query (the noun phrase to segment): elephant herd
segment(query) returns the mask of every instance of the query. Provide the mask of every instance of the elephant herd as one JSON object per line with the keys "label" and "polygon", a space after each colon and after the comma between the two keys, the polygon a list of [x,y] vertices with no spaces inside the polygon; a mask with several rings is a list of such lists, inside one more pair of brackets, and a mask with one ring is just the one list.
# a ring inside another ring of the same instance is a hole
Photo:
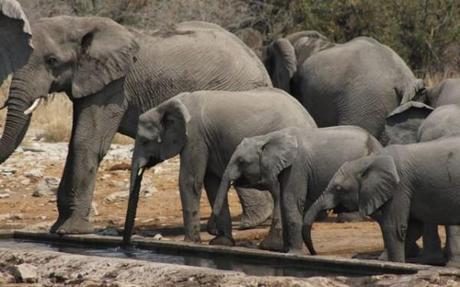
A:
{"label": "elephant herd", "polygon": [[[215,24],[193,21],[146,33],[122,26],[107,18],[61,16],[41,19],[30,25],[16,0],[0,0],[0,82],[13,72],[9,96],[5,104],[7,115],[4,131],[0,141],[0,162],[7,160],[24,138],[34,110],[49,93],[64,92],[73,104],[73,125],[67,158],[57,195],[58,218],[49,232],[61,234],[93,233],[90,212],[97,170],[117,131],[135,139],[131,172],[130,192],[123,239],[129,243],[134,226],[141,182],[145,170],[175,156],[180,155],[179,187],[186,241],[200,242],[200,198],[203,187],[213,209],[206,230],[216,236],[209,244],[234,245],[227,193],[231,186],[235,187],[243,209],[240,228],[251,228],[271,218],[270,232],[259,246],[264,249],[302,254],[303,244],[315,255],[311,231],[313,223],[320,213],[334,208],[371,217],[380,224],[386,250],[381,258],[403,262],[410,257],[416,257],[417,262],[458,266],[460,260],[460,143],[460,79],[449,79],[433,87],[427,87],[392,49],[371,38],[359,37],[345,43],[333,43],[316,31],[302,31],[278,39],[264,47],[260,58],[234,35]],[[445,225],[447,232],[446,251],[442,251],[436,225]],[[424,248],[421,252],[416,242],[423,235]]]}

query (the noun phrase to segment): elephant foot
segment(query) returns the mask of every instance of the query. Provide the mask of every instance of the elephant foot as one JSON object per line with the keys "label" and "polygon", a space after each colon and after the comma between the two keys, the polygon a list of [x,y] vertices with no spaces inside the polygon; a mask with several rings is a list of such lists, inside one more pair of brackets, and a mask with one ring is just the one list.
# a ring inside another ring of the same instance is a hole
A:
{"label": "elephant foot", "polygon": [[[85,218],[74,216],[72,216],[68,218],[56,229],[55,233],[63,235],[64,234],[86,234],[93,233],[94,229],[92,225],[87,218]],[[55,225],[58,223],[56,221]]]}
{"label": "elephant foot", "polygon": [[434,254],[424,255],[422,254],[421,256],[409,259],[408,262],[412,263],[428,265],[441,266],[442,266],[447,263],[446,262],[445,257],[440,254]]}
{"label": "elephant foot", "polygon": [[50,233],[54,233],[53,234],[57,233],[57,230],[62,226],[65,221],[65,218],[64,218],[60,216],[59,216],[55,223],[51,226],[50,231]]}
{"label": "elephant foot", "polygon": [[272,229],[271,228],[270,232],[266,238],[260,243],[258,247],[261,249],[273,251],[282,252],[284,251],[284,246],[282,238],[282,230],[277,228],[272,231]]}
{"label": "elephant foot", "polygon": [[234,246],[235,244],[235,243],[233,239],[225,236],[216,236],[216,237],[212,239],[209,243],[209,245],[219,245],[230,246]]}
{"label": "elephant foot", "polygon": [[219,234],[217,227],[216,221],[216,217],[213,215],[211,215],[208,221],[207,226],[207,232],[212,235],[218,236]]}

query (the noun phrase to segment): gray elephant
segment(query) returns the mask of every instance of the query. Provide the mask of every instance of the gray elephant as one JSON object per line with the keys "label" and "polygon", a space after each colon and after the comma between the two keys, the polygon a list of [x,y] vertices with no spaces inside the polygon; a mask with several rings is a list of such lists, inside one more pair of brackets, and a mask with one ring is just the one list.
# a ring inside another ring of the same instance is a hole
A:
{"label": "gray elephant", "polygon": [[443,105],[454,104],[460,105],[460,79],[456,78],[450,78],[443,81],[432,87],[426,89],[425,98],[426,96],[426,103],[434,107],[438,107]]}
{"label": "gray elephant", "polygon": [[[282,38],[275,41],[267,47],[264,62],[273,82],[274,86],[287,90],[306,107],[320,127],[340,125],[356,125],[365,129],[380,140],[383,135],[386,116],[399,105],[418,97],[424,89],[423,81],[416,79],[412,72],[400,57],[390,48],[371,38],[359,37],[342,44],[331,43],[320,36],[308,36],[306,37],[295,37],[291,40]],[[304,61],[299,64],[298,57]]]}
{"label": "gray elephant", "polygon": [[14,0],[0,0],[0,36],[2,40],[0,43],[0,85],[9,74],[14,72],[19,68],[25,65],[32,51],[31,35],[31,31],[29,23],[19,3]]}
{"label": "gray elephant", "polygon": [[[217,190],[226,166],[235,149],[243,138],[259,135],[291,126],[298,127],[307,133],[317,126],[306,110],[293,98],[282,90],[270,88],[260,88],[254,90],[242,92],[218,91],[202,91],[180,94],[141,115],[138,128],[132,162],[130,195],[124,235],[125,242],[129,242],[133,228],[141,180],[144,169],[155,165],[180,153],[179,187],[181,198],[186,241],[200,241],[200,225],[199,202],[203,184],[212,207]],[[222,213],[216,219],[216,228],[207,226],[209,232],[218,236],[212,240],[210,244],[220,244],[233,245],[231,234],[231,220],[227,202],[225,202]]]}
{"label": "gray elephant", "polygon": [[[460,160],[460,137],[449,137],[427,142],[404,145],[390,145],[377,154],[346,163],[338,170],[319,199],[313,205],[304,218],[303,235],[306,242],[311,242],[311,226],[315,216],[319,211],[332,208],[338,204],[342,204],[350,210],[358,210],[364,215],[371,215],[379,224],[383,235],[385,248],[388,252],[388,260],[405,262],[405,241],[410,232],[408,228],[409,219],[427,224],[456,225],[460,224]],[[448,233],[449,266],[458,266],[460,250],[456,240],[451,240],[458,236],[458,228],[454,228],[452,233]]]}
{"label": "gray elephant", "polygon": [[[238,146],[232,156],[223,175],[213,210],[214,215],[220,214],[222,205],[226,202],[227,193],[231,185],[267,189],[271,192],[274,200],[274,208],[272,224],[269,234],[261,244],[260,248],[301,254],[303,245],[301,232],[304,210],[308,210],[310,206],[320,195],[337,169],[345,162],[377,152],[382,148],[381,144],[372,136],[364,130],[358,127],[348,126],[339,127],[322,128],[306,132],[298,128],[288,128],[262,135],[244,139]],[[315,253],[311,242],[306,242],[311,254]]]}
{"label": "gray elephant", "polygon": [[[263,86],[272,86],[269,77],[258,57],[235,36],[216,25],[203,22],[184,22],[163,30],[154,31],[147,35],[134,31],[130,31],[108,18],[61,16],[41,19],[32,26],[34,49],[27,62],[13,77],[7,106],[8,110],[4,131],[0,143],[0,162],[4,162],[21,142],[27,130],[31,118],[30,114],[42,99],[52,92],[65,92],[73,103],[73,125],[68,154],[57,197],[59,216],[50,231],[60,233],[89,233],[93,231],[89,218],[96,174],[100,163],[107,151],[116,132],[135,138],[139,114],[182,92],[205,89],[212,90],[246,90]],[[259,205],[248,203],[241,194],[243,205],[247,203],[243,220],[248,225],[254,225],[270,216],[266,208],[254,209],[263,206],[266,199],[263,194],[258,200]]]}

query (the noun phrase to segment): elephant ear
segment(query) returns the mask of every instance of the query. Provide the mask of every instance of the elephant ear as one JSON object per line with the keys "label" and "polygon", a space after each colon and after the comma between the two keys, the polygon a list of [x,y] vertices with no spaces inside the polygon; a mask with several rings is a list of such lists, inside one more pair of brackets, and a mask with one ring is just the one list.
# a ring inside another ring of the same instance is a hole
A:
{"label": "elephant ear", "polygon": [[292,135],[287,134],[283,132],[279,131],[280,132],[274,132],[261,147],[261,154],[260,158],[261,166],[261,177],[265,179],[274,179],[278,176],[281,171],[290,166],[291,166],[297,154],[298,142],[296,137]]}
{"label": "elephant ear", "polygon": [[269,73],[274,86],[284,90],[290,93],[290,81],[296,72],[297,70],[297,61],[294,48],[290,42],[287,39],[281,38],[274,41],[268,48],[266,52],[268,55],[264,56],[267,69]]}
{"label": "elephant ear", "polygon": [[80,40],[80,45],[72,85],[72,96],[75,98],[80,98],[97,93],[103,89],[111,82],[126,76],[135,62],[139,47],[133,34],[129,32],[126,28],[109,19],[101,18],[82,18],[85,23],[85,28],[89,27]]}
{"label": "elephant ear", "polygon": [[361,215],[366,216],[370,215],[382,206],[386,202],[391,199],[393,195],[393,191],[400,180],[393,158],[390,156],[369,156],[357,161],[357,171],[359,174],[361,185],[358,197],[358,204]]}
{"label": "elephant ear", "polygon": [[305,37],[300,38],[295,42],[294,47],[297,58],[297,62],[300,66],[306,59],[315,53],[334,46],[334,44],[329,41],[322,38],[317,37],[313,36]]}
{"label": "elephant ear", "polygon": [[417,138],[418,130],[423,121],[424,121],[433,110],[433,108],[421,102],[410,101],[398,107],[388,115],[386,119],[385,132],[386,136],[388,139],[388,144],[408,144],[417,142]]}
{"label": "elephant ear", "polygon": [[0,0],[0,33],[1,37],[0,44],[0,85],[9,74],[14,72],[27,63],[29,57],[33,50],[33,46],[31,40],[32,32],[28,21],[19,3],[15,0]]}
{"label": "elephant ear", "polygon": [[161,116],[160,151],[160,156],[162,160],[168,159],[180,153],[187,140],[187,124],[191,118],[190,114],[186,106],[178,99],[172,99],[158,106],[158,110]]}

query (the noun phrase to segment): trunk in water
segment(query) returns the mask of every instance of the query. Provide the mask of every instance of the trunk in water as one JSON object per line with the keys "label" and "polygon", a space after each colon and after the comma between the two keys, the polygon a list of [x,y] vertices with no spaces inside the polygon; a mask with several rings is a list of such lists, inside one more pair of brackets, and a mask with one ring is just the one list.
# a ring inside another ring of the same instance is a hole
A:
{"label": "trunk in water", "polygon": [[28,108],[32,101],[28,100],[32,97],[27,93],[17,87],[18,83],[13,80],[10,90],[10,94],[7,105],[8,110],[4,130],[0,142],[0,163],[6,161],[19,145],[22,141],[27,131],[30,121],[31,116],[23,113]]}
{"label": "trunk in water", "polygon": [[320,212],[323,210],[333,208],[332,203],[328,204],[329,197],[325,196],[324,192],[313,205],[309,209],[306,213],[304,217],[303,223],[302,234],[304,242],[312,256],[317,254],[314,248],[311,236],[312,225],[318,214]]}
{"label": "trunk in water", "polygon": [[138,167],[132,169],[131,174],[130,191],[127,212],[125,222],[123,240],[124,244],[129,244],[130,242],[132,233],[134,226],[136,215],[137,207],[143,174],[144,170]]}

